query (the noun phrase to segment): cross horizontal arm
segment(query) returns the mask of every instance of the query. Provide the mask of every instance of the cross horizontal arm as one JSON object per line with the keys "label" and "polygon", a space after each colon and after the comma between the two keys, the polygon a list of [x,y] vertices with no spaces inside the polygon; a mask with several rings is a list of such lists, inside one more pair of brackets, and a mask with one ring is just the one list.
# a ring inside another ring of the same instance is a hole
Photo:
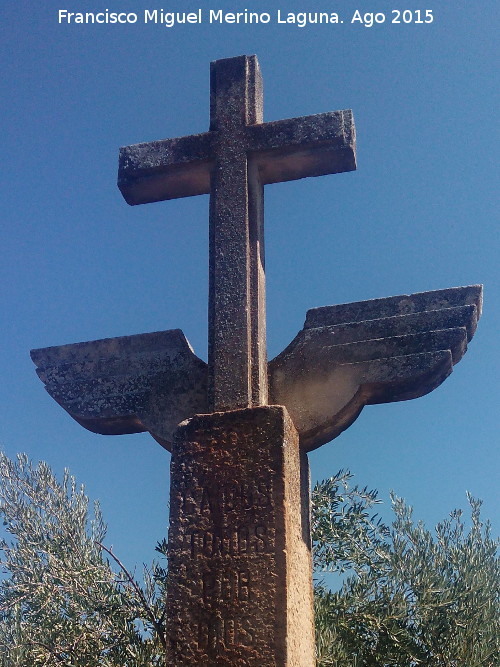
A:
{"label": "cross horizontal arm", "polygon": [[207,133],[132,145],[120,148],[119,160],[118,186],[128,204],[132,205],[148,203],[201,194],[210,193],[211,151],[213,133]]}
{"label": "cross horizontal arm", "polygon": [[352,111],[344,110],[259,124],[247,127],[249,153],[258,163],[260,181],[264,184],[288,181],[311,176],[317,176],[356,170],[355,126]]}
{"label": "cross horizontal arm", "polygon": [[[354,119],[351,110],[344,110],[247,126],[247,147],[250,157],[257,161],[261,183],[266,184],[355,170],[356,168]],[[210,193],[211,173],[213,166],[213,143],[216,135],[212,132],[127,146],[120,149],[119,162],[118,185],[127,203],[134,205]]]}

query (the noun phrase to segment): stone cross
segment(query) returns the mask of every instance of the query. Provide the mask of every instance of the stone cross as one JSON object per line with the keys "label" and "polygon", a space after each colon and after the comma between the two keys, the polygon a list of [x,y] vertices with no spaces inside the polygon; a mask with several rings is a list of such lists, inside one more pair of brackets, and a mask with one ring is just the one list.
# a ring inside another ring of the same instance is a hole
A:
{"label": "stone cross", "polygon": [[256,57],[241,56],[211,63],[210,129],[207,133],[125,147],[120,152],[119,187],[127,202],[134,205],[210,192],[209,307],[209,410],[216,411],[268,404],[265,322],[265,289],[263,221],[263,185],[355,169],[354,125],[351,111],[342,111],[263,124],[263,98],[261,74]]}
{"label": "stone cross", "polygon": [[287,348],[268,364],[265,341],[265,292],[263,222],[263,185],[355,169],[354,124],[350,110],[266,123],[262,116],[262,84],[256,57],[242,56],[212,63],[210,130],[205,133],[125,147],[120,151],[119,186],[129,205],[207,193],[210,200],[209,364],[196,357],[181,331],[173,330],[33,350],[31,355],[50,394],[80,424],[100,434],[123,434],[147,430],[172,453],[168,592],[166,622],[167,666],[314,667],[314,648],[307,452],[335,438],[357,418],[364,405],[411,399],[430,392],[445,379],[462,356],[475,331],[482,304],[482,286],[462,287],[313,309],[308,312],[304,326]]}

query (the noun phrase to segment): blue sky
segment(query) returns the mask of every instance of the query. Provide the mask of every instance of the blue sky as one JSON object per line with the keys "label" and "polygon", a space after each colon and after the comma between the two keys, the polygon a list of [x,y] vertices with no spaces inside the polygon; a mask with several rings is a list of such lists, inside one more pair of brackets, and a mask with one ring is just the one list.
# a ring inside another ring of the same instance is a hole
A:
{"label": "blue sky", "polygon": [[[116,186],[118,148],[124,145],[208,130],[210,60],[244,54],[258,54],[264,80],[266,121],[352,107],[358,135],[358,171],[266,187],[265,195],[269,357],[279,354],[302,326],[306,311],[311,307],[476,283],[485,284],[484,315],[468,352],[449,379],[430,395],[413,401],[366,408],[350,430],[311,455],[312,479],[328,477],[340,468],[350,468],[359,483],[377,488],[386,500],[390,489],[405,497],[430,527],[465,502],[466,489],[484,500],[484,511],[499,535],[499,376],[498,333],[500,326],[498,199],[498,67],[497,2],[431,2],[432,24],[392,24],[392,10],[409,6],[383,2],[308,3],[307,11],[338,11],[343,25],[277,25],[276,13],[305,11],[300,2],[176,3],[163,7],[167,11],[252,10],[272,15],[268,25],[144,25],[143,11],[162,7],[138,0],[95,2],[32,2],[5,0],[0,11],[2,144],[0,305],[1,329],[0,444],[10,456],[21,450],[61,471],[67,465],[93,498],[100,498],[109,526],[108,541],[129,565],[151,560],[154,543],[166,533],[169,454],[147,435],[104,437],[83,430],[46,394],[28,354],[32,348],[181,327],[198,355],[206,359],[208,268],[208,196],[137,207],[127,207]],[[74,11],[127,11],[139,14],[134,25],[58,25],[58,9]],[[361,4],[361,12],[385,12],[385,23],[367,27],[349,22]]]}

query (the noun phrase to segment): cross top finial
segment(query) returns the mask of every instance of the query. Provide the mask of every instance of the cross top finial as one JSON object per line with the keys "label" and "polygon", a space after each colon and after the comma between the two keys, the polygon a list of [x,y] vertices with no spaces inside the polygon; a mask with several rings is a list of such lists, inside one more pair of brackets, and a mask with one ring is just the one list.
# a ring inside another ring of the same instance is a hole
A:
{"label": "cross top finial", "polygon": [[233,127],[250,125],[263,122],[263,87],[259,64],[256,55],[248,56],[244,55],[238,57],[215,61],[210,64],[210,131],[219,131],[224,127]]}

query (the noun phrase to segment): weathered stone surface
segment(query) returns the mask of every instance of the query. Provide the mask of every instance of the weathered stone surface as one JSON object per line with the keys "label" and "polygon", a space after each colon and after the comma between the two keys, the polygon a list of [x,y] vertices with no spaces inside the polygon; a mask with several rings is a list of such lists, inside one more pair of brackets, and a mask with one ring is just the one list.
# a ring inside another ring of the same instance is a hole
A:
{"label": "weathered stone surface", "polygon": [[356,170],[356,143],[354,119],[351,109],[308,116],[265,123],[247,128],[251,160],[256,161],[261,181],[264,184],[289,181],[311,176],[319,176]]}
{"label": "weathered stone surface", "polygon": [[176,436],[172,453],[171,480],[167,630],[170,652],[167,664],[173,667],[311,667],[315,664],[312,607],[311,557],[309,531],[309,482],[305,455],[300,456],[297,434],[283,407],[273,406],[207,415],[198,415],[181,425]]}
{"label": "weathered stone surface", "polygon": [[368,404],[406,400],[424,395],[443,382],[466,351],[467,343],[473,336],[481,310],[482,300],[482,286],[471,286],[320,308],[309,311],[304,328],[286,349],[269,363],[270,401],[286,406],[299,433],[301,444],[308,451],[335,438],[356,419],[364,405]]}
{"label": "weathered stone surface", "polygon": [[400,315],[357,322],[350,322],[343,324],[318,326],[317,328],[304,327],[289,347],[296,344],[299,339],[309,336],[309,332],[314,332],[313,335],[324,337],[325,343],[338,344],[395,336],[409,335],[424,328],[428,331],[434,331],[462,327],[466,329],[468,342],[472,339],[477,327],[477,307],[472,305],[462,307],[444,308],[440,310],[425,311],[406,315]]}
{"label": "weathered stone surface", "polygon": [[254,55],[215,61],[211,67],[210,130],[206,133],[125,147],[120,150],[118,185],[127,202],[133,205],[210,192],[209,373],[209,404],[212,411],[267,404],[267,364],[265,330],[265,294],[263,216],[263,186],[267,184],[352,170],[356,168],[354,123],[351,111],[341,111],[264,123],[262,83],[258,61]]}
{"label": "weathered stone surface", "polygon": [[[354,120],[351,109],[252,125],[246,127],[243,139],[244,145],[248,146],[248,159],[256,164],[262,185],[347,171],[356,169]],[[195,135],[132,145],[120,148],[118,185],[128,204],[134,205],[211,193],[211,173],[214,166],[217,133],[213,131]]]}
{"label": "weathered stone surface", "polygon": [[121,148],[119,156],[119,172],[118,185],[128,204],[133,205],[210,193],[210,174],[213,164],[211,143],[213,136],[211,132],[179,138],[137,144]]}
{"label": "weathered stone surface", "polygon": [[181,421],[195,413],[207,411],[207,365],[194,354],[188,342],[180,330],[169,331],[121,337],[33,350],[30,355],[37,366],[37,372],[48,392],[73,418],[88,430],[105,435],[133,433],[148,431],[166,448],[170,447],[173,432]]}
{"label": "weathered stone surface", "polygon": [[482,284],[463,287],[458,287],[412,294],[381,298],[364,301],[310,309],[307,313],[304,328],[313,328],[351,322],[360,322],[402,315],[435,311],[468,305],[476,306],[478,320],[482,311]]}

